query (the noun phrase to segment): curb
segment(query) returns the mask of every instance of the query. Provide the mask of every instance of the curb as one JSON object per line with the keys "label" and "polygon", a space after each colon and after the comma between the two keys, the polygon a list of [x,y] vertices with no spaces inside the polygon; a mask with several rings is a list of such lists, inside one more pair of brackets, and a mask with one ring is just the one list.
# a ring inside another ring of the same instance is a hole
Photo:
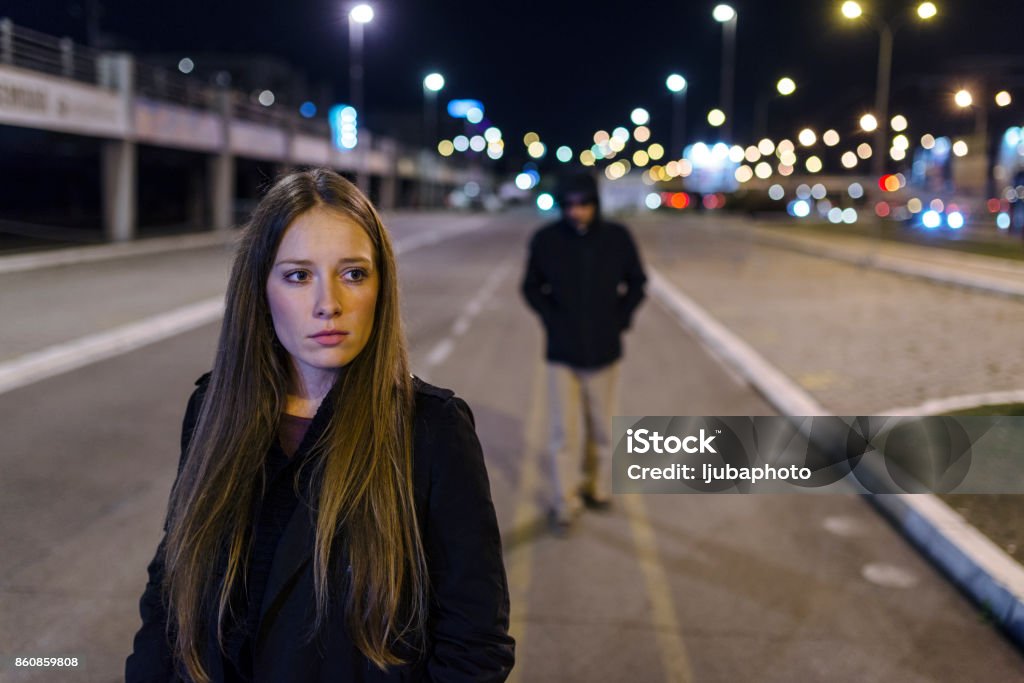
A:
{"label": "curb", "polygon": [[[875,507],[955,584],[991,615],[1017,645],[1024,648],[1024,568],[934,494],[869,494],[868,498]],[[682,327],[693,333],[725,364],[737,371],[783,415],[827,415],[831,414],[803,389],[676,287],[658,271],[648,264],[650,291],[654,298],[676,317]]]}
{"label": "curb", "polygon": [[906,257],[881,254],[873,251],[863,252],[851,247],[817,245],[799,237],[767,234],[761,229],[755,229],[754,240],[767,245],[855,265],[898,274],[948,286],[955,286],[979,292],[1004,296],[1017,299],[1024,299],[1024,283],[1012,283],[982,276],[959,273],[949,267],[941,265],[908,262]]}

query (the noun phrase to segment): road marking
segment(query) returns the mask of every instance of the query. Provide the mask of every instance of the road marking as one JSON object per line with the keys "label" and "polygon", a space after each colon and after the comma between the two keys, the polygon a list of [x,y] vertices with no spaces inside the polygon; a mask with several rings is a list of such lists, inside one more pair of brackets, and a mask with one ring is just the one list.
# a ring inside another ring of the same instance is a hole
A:
{"label": "road marking", "polygon": [[[455,348],[455,340],[466,333],[470,327],[473,320],[483,309],[485,305],[494,295],[500,283],[512,268],[512,261],[510,257],[495,270],[491,274],[480,288],[475,296],[469,300],[453,323],[449,334],[436,343],[424,360],[424,367],[425,371],[436,367],[445,361]],[[428,379],[424,373],[424,379]]]}
{"label": "road marking", "polygon": [[23,355],[11,361],[0,364],[0,394],[105,359],[131,351],[215,321],[223,315],[224,306],[223,297],[216,297],[112,329],[48,347],[39,351]]}
{"label": "road marking", "polygon": [[1016,403],[1024,403],[1024,389],[961,395],[929,400],[917,406],[909,407],[900,407],[878,413],[883,416],[919,416],[938,415],[983,406]]}
{"label": "road marking", "polygon": [[[516,496],[512,528],[516,534],[526,534],[534,524],[536,515],[534,497],[540,481],[539,460],[541,452],[545,445],[543,435],[545,395],[545,364],[539,357],[534,365],[534,372],[528,413],[524,425],[524,445],[519,486]],[[507,556],[509,588],[512,595],[510,621],[510,634],[516,642],[516,658],[520,663],[524,661],[526,630],[527,597],[532,575],[533,539],[511,539],[508,544],[511,548]],[[507,683],[518,683],[520,679],[520,669],[513,668]]]}
{"label": "road marking", "polygon": [[[224,295],[196,302],[128,324],[55,345],[0,363],[0,394],[121,354],[161,341],[220,319],[224,311]],[[61,250],[66,255],[52,254],[54,266],[70,254],[86,251],[86,257],[79,254],[77,262],[96,260],[122,255],[136,255],[162,250],[192,248],[215,242],[211,236],[196,236],[203,239],[177,241],[190,246],[164,246],[158,250],[148,239],[145,244],[134,244],[135,249],[118,249],[129,245],[115,245],[96,256],[87,251],[89,247]],[[403,254],[480,229],[487,221],[480,221],[413,236],[396,242],[393,247],[396,254]],[[26,266],[27,261],[16,261],[14,257],[7,257],[6,263],[15,270],[41,266]],[[498,279],[507,272],[506,268],[495,272],[488,281],[495,283],[488,292],[492,293]],[[472,311],[479,312],[479,303]]]}
{"label": "road marking", "polygon": [[637,558],[642,568],[646,590],[650,599],[652,623],[667,680],[671,683],[689,683],[694,680],[694,676],[675,610],[668,578],[658,552],[657,540],[647,514],[642,494],[625,494],[617,497],[622,500],[627,513],[637,553]]}

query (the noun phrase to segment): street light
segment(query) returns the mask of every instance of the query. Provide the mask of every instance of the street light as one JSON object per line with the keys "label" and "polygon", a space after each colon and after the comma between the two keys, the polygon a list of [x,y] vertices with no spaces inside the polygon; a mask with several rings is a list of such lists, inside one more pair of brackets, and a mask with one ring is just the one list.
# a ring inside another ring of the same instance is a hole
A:
{"label": "street light", "polygon": [[359,117],[365,121],[365,113],[363,109],[363,67],[362,60],[363,26],[374,19],[374,9],[369,4],[357,4],[351,8],[348,14],[349,24],[351,102]]}
{"label": "street light", "polygon": [[[425,151],[432,148],[437,137],[437,94],[445,85],[444,77],[440,73],[434,72],[424,77],[423,81],[424,107],[423,147]],[[420,204],[432,205],[434,201],[435,187],[431,177],[425,176],[423,184],[423,198]]]}
{"label": "street light", "polygon": [[[865,13],[859,3],[852,0],[848,0],[841,5],[841,14],[852,21],[863,16],[880,34],[877,71],[875,112],[878,121],[887,121],[891,79],[893,42],[894,33],[906,23],[909,13],[902,15],[896,22],[892,23],[875,14]],[[873,173],[880,177],[884,171],[884,163],[886,144],[886,128],[877,124],[874,130],[874,144]],[[937,16],[937,9],[933,2],[924,2],[917,6],[916,13],[921,20],[928,20]]]}
{"label": "street light", "polygon": [[791,95],[796,91],[797,87],[795,82],[791,77],[783,76],[777,81],[774,94],[768,94],[763,92],[759,93],[755,102],[754,115],[754,137],[759,138],[767,133],[767,126],[768,110],[770,103],[779,97],[787,97]]}
{"label": "street light", "polygon": [[666,86],[672,94],[673,108],[671,135],[671,154],[676,158],[681,157],[685,137],[686,115],[685,108],[686,104],[687,84],[686,78],[676,72],[667,77]]}
{"label": "street light", "polygon": [[733,103],[736,42],[736,31],[738,20],[738,15],[735,9],[727,4],[719,4],[714,8],[712,15],[715,20],[722,24],[723,38],[722,67],[720,89],[720,102],[727,119],[724,133],[725,139],[731,139],[732,127],[732,119],[734,118]]}

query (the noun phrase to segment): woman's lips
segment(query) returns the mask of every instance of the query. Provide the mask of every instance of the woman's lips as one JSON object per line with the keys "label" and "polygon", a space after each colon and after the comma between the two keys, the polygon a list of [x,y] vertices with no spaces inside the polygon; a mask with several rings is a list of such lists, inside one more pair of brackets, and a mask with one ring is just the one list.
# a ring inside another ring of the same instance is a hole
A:
{"label": "woman's lips", "polygon": [[347,333],[338,332],[340,333],[322,334],[312,337],[313,340],[323,346],[333,346],[342,342],[347,337]]}

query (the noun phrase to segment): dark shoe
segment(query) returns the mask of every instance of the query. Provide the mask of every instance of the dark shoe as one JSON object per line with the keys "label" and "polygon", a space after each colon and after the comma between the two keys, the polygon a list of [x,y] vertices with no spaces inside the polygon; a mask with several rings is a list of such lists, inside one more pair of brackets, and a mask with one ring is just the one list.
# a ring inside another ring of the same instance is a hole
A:
{"label": "dark shoe", "polygon": [[610,510],[612,503],[611,498],[596,498],[591,493],[583,492],[581,496],[584,506],[588,509],[598,511],[606,511]]}

